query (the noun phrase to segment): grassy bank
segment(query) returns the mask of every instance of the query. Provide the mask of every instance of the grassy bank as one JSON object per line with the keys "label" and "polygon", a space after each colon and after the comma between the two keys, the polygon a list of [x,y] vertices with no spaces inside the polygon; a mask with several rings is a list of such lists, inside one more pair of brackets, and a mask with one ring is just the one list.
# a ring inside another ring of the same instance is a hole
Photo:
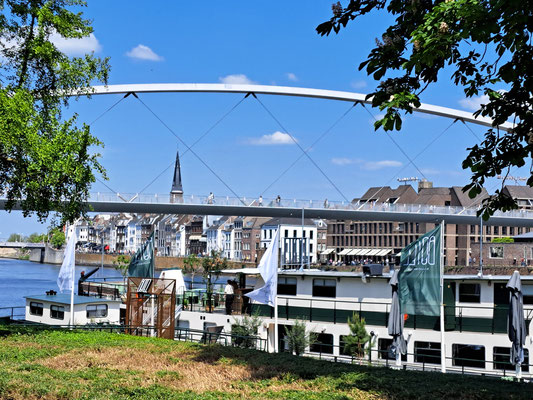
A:
{"label": "grassy bank", "polygon": [[0,339],[0,399],[60,398],[99,399],[264,399],[413,399],[420,398],[443,399],[533,399],[533,386],[494,379],[407,371],[394,371],[388,369],[336,364],[291,356],[287,354],[275,355],[240,349],[201,345],[150,338],[144,338],[97,332],[48,331],[39,333],[12,334]]}

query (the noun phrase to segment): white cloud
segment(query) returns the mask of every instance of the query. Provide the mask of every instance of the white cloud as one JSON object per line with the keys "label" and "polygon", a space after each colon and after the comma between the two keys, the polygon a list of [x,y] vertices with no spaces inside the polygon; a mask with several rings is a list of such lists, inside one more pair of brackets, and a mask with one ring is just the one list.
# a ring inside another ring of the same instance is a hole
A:
{"label": "white cloud", "polygon": [[482,104],[486,104],[490,101],[488,95],[480,95],[480,96],[463,99],[459,100],[459,104],[465,109],[467,109],[473,111],[477,111],[480,107]]}
{"label": "white cloud", "polygon": [[370,161],[366,162],[363,164],[363,168],[367,170],[377,170],[385,168],[394,167],[400,167],[403,165],[402,162],[397,161],[393,160],[383,160],[379,161]]}
{"label": "white cloud", "polygon": [[128,57],[141,60],[158,61],[162,61],[164,58],[155,53],[151,48],[142,44],[139,44],[126,53]]}
{"label": "white cloud", "polygon": [[351,82],[350,85],[353,89],[361,89],[367,87],[367,82],[362,80],[355,80]]}
{"label": "white cloud", "polygon": [[291,72],[286,74],[288,80],[293,81],[295,82],[299,80],[297,76],[293,73],[292,74]]}
{"label": "white cloud", "polygon": [[253,138],[249,139],[248,143],[255,145],[287,145],[294,144],[294,142],[290,136],[291,135],[278,131],[271,134],[266,134],[258,138]]}
{"label": "white cloud", "polygon": [[332,158],[331,161],[333,164],[341,166],[353,164],[361,162],[360,161],[360,160],[345,158]]}
{"label": "white cloud", "polygon": [[70,56],[79,56],[90,53],[94,52],[96,53],[102,50],[102,47],[98,40],[92,32],[88,37],[78,38],[65,38],[57,33],[50,34],[50,41],[62,52]]}
{"label": "white cloud", "polygon": [[343,166],[356,164],[360,165],[360,168],[366,170],[377,170],[385,168],[394,167],[400,167],[404,164],[401,162],[393,160],[368,161],[358,159],[342,158],[332,158],[331,162],[336,165]]}
{"label": "white cloud", "polygon": [[243,74],[231,74],[233,75],[228,75],[223,77],[219,77],[219,81],[222,83],[227,84],[255,84],[257,83],[253,81]]}

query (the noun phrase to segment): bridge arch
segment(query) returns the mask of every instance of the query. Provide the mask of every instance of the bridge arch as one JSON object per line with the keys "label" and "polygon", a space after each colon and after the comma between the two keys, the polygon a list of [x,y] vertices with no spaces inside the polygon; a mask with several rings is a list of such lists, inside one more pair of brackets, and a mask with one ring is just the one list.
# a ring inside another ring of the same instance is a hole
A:
{"label": "bridge arch", "polygon": [[[356,103],[371,104],[371,101],[366,99],[366,95],[352,92],[296,87],[241,84],[186,83],[154,83],[150,84],[126,84],[102,86],[93,86],[91,95],[142,93],[185,93],[189,92],[204,93],[249,93],[271,95],[302,97],[351,102]],[[420,107],[414,109],[415,112],[459,120],[483,126],[492,127],[492,119],[480,116],[476,118],[473,114],[466,111],[422,103]],[[507,132],[513,128],[513,123],[506,122],[498,127]],[[81,94],[75,92],[72,96]]]}

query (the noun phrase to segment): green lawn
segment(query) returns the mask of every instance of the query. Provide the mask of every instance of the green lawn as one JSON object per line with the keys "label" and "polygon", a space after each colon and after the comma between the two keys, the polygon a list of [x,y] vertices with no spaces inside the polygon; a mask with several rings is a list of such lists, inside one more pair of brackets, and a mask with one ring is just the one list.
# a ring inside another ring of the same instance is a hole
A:
{"label": "green lawn", "polygon": [[199,345],[153,338],[145,338],[98,332],[45,331],[37,333],[16,333],[0,338],[0,399],[130,399],[325,399],[504,399],[533,399],[533,385],[479,377],[466,377],[425,372],[397,371],[384,368],[337,364],[283,354],[277,355],[227,347]]}

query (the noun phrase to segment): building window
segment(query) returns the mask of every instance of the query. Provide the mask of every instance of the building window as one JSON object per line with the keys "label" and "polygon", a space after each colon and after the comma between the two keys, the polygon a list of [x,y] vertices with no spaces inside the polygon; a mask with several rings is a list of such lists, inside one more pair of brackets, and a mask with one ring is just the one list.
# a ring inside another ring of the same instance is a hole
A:
{"label": "building window", "polygon": [[[494,369],[505,370],[510,370],[514,371],[515,367],[510,362],[510,347],[493,347],[493,365]],[[524,361],[522,364],[522,372],[529,372],[529,353],[528,349],[524,349]]]}
{"label": "building window", "polygon": [[30,313],[31,315],[42,316],[43,314],[43,303],[34,302],[30,302]]}
{"label": "building window", "polygon": [[489,257],[492,258],[499,259],[503,259],[504,257],[504,250],[503,246],[490,246],[489,251]]}
{"label": "building window", "polygon": [[310,232],[310,239],[312,240],[314,237],[314,232],[312,229]]}
{"label": "building window", "polygon": [[288,237],[288,231],[286,228],[285,231],[283,232],[285,232],[284,236],[287,237]]}
{"label": "building window", "polygon": [[414,361],[416,362],[430,364],[441,364],[441,344],[436,342],[421,342],[415,341],[414,346]]}
{"label": "building window", "polygon": [[313,290],[312,295],[318,297],[336,297],[336,280],[332,279],[313,279]]}
{"label": "building window", "polygon": [[86,308],[86,317],[89,318],[102,318],[107,317],[108,313],[108,306],[105,304],[99,304],[95,305],[87,305]]}
{"label": "building window", "polygon": [[64,320],[64,306],[52,305],[51,304],[50,310],[50,314],[52,319]]}
{"label": "building window", "polygon": [[[381,338],[379,339],[378,340],[378,358],[383,359],[395,360],[395,356],[390,350],[391,344],[392,346],[393,339],[385,338]],[[407,361],[407,354],[402,354],[401,357],[402,361]]]}
{"label": "building window", "polygon": [[295,296],[297,293],[297,280],[296,278],[288,277],[280,277],[278,280],[277,294],[280,295],[288,295]]}
{"label": "building window", "polygon": [[452,348],[453,364],[455,366],[469,367],[478,368],[485,368],[485,346],[477,345],[453,344]]}
{"label": "building window", "polygon": [[468,283],[459,283],[459,302],[474,303],[480,303],[480,284]]}
{"label": "building window", "polygon": [[297,236],[297,230],[293,230],[293,237],[296,238]]}
{"label": "building window", "polygon": [[310,347],[310,351],[313,352],[329,354],[333,354],[333,334],[320,333],[316,335],[314,343]]}

